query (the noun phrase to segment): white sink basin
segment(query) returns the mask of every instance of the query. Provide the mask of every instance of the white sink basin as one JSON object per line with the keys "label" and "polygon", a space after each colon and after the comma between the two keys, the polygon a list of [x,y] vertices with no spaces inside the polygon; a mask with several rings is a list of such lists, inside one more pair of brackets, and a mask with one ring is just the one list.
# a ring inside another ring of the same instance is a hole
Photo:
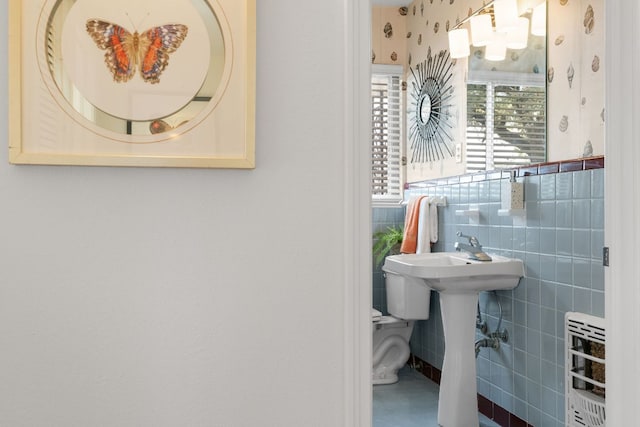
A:
{"label": "white sink basin", "polygon": [[491,254],[492,261],[480,261],[468,259],[466,254],[457,252],[446,252],[442,253],[410,254],[387,256],[383,268],[384,272],[422,279],[426,286],[439,292],[440,303],[445,343],[445,349],[439,397],[438,424],[443,427],[478,427],[476,363],[474,346],[476,313],[479,291],[514,289],[518,285],[520,277],[525,274],[522,260],[508,258]]}
{"label": "white sink basin", "polygon": [[435,290],[442,292],[477,292],[482,291],[512,289],[516,287],[519,281],[520,277],[524,275],[523,261],[491,254],[492,261],[478,261],[467,258],[466,254],[455,252],[441,252],[440,253],[410,254],[387,256],[382,270],[406,276],[426,279],[426,285]]}

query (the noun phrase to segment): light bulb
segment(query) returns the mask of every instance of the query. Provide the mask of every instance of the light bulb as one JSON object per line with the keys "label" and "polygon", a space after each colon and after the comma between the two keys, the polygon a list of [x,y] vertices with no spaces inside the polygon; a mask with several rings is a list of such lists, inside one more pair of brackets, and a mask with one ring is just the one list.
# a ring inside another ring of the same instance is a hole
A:
{"label": "light bulb", "polygon": [[507,31],[507,36],[506,47],[510,49],[522,49],[526,48],[528,43],[529,27],[529,21],[526,17],[518,18],[516,28],[508,32]]}
{"label": "light bulb", "polygon": [[517,0],[494,0],[494,11],[496,32],[505,32],[511,30],[515,27],[518,16]]}
{"label": "light bulb", "polygon": [[481,14],[470,18],[469,23],[470,21],[471,38],[473,46],[478,46],[476,47],[484,46],[491,41],[492,34],[493,30],[492,25],[491,18],[490,14]]}
{"label": "light bulb", "polygon": [[531,34],[538,36],[546,36],[546,1],[545,1],[533,9],[531,23]]}
{"label": "light bulb", "polygon": [[449,43],[449,47],[451,55],[451,58],[455,59],[459,58],[468,57],[470,53],[469,42],[468,30],[464,28],[448,31]]}
{"label": "light bulb", "polygon": [[491,61],[501,61],[505,59],[506,55],[506,33],[500,33],[494,32],[492,41],[486,46],[485,51],[485,59]]}

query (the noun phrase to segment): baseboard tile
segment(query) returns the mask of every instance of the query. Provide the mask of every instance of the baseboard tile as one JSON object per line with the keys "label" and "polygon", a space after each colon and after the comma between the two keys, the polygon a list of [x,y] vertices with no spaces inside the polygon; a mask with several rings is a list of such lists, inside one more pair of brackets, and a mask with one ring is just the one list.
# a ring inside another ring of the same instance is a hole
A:
{"label": "baseboard tile", "polygon": [[[503,427],[534,427],[515,415],[478,393],[478,408],[479,412]],[[432,381],[440,385],[441,377],[441,370],[426,362],[412,354],[410,358],[410,362],[413,368]]]}

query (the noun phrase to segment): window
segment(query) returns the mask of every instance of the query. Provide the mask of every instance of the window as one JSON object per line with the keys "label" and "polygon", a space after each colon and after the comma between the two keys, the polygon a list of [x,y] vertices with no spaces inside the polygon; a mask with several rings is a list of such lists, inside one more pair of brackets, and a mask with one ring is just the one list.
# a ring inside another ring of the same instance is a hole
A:
{"label": "window", "polygon": [[402,66],[392,66],[374,65],[371,84],[372,103],[372,197],[375,203],[397,203],[401,201],[403,188],[402,175],[402,153],[401,149],[402,133]]}
{"label": "window", "polygon": [[475,81],[467,84],[467,122],[466,155],[467,172],[509,168],[544,162],[546,158],[546,110],[544,81],[537,79],[523,85],[515,82]]}

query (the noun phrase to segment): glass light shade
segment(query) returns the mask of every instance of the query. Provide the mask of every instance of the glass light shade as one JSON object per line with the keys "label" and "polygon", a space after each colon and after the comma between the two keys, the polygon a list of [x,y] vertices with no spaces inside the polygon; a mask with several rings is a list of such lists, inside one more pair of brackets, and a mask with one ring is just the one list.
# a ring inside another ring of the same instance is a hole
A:
{"label": "glass light shade", "polygon": [[456,59],[466,57],[468,57],[470,53],[469,42],[468,30],[464,28],[448,31],[449,42],[449,46],[451,58]]}
{"label": "glass light shade", "polygon": [[531,34],[538,36],[546,36],[546,1],[545,1],[533,9],[531,23]]}
{"label": "glass light shade", "polygon": [[506,55],[506,33],[498,33],[494,32],[492,41],[486,46],[485,51],[485,59],[491,61],[501,61],[505,59]]}
{"label": "glass light shade", "polygon": [[507,36],[506,47],[510,49],[522,49],[526,48],[528,43],[529,27],[529,21],[526,17],[518,18],[516,28],[508,32],[507,31]]}
{"label": "glass light shade", "polygon": [[471,34],[472,45],[477,47],[484,46],[490,42],[492,37],[493,28],[492,27],[491,14],[483,14],[481,15],[477,15],[469,19]]}
{"label": "glass light shade", "polygon": [[495,0],[493,4],[494,6],[494,14],[496,31],[505,32],[513,29],[516,25],[518,14],[517,0]]}

